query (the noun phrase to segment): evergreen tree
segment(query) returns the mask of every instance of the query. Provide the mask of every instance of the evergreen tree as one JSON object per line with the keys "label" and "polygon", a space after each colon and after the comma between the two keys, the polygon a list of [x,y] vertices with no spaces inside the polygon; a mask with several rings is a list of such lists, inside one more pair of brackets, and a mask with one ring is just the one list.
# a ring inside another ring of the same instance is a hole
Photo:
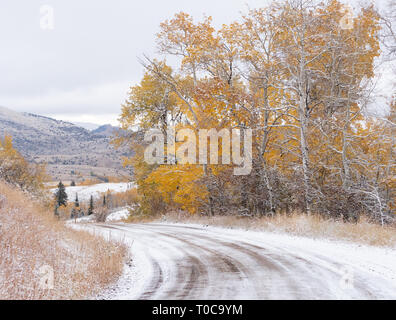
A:
{"label": "evergreen tree", "polygon": [[59,208],[58,204],[55,204],[54,215],[57,217],[59,217],[58,206]]}
{"label": "evergreen tree", "polygon": [[71,211],[71,219],[78,217],[77,214],[76,210],[74,207]]}
{"label": "evergreen tree", "polygon": [[67,194],[65,190],[65,187],[62,182],[59,182],[57,192],[56,190],[55,196],[56,202],[58,207],[62,206],[60,205],[67,206],[67,202],[68,198]]}
{"label": "evergreen tree", "polygon": [[76,186],[74,179],[73,181],[72,181],[70,186]]}
{"label": "evergreen tree", "polygon": [[93,197],[91,194],[90,201],[90,202],[88,210],[88,215],[92,215],[93,213],[94,206],[93,203]]}
{"label": "evergreen tree", "polygon": [[78,194],[76,192],[76,196],[74,204],[76,208],[79,208],[80,205],[79,204]]}
{"label": "evergreen tree", "polygon": [[106,205],[106,196],[104,193],[103,198],[103,207],[107,206]]}

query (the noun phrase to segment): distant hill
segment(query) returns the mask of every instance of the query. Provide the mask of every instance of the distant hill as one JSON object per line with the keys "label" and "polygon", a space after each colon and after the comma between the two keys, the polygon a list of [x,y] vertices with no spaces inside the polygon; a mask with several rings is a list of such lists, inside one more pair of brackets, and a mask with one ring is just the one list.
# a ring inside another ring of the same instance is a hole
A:
{"label": "distant hill", "polygon": [[98,124],[86,122],[71,122],[77,126],[84,128],[90,131],[97,129],[97,128],[101,126]]}
{"label": "distant hill", "polygon": [[0,136],[7,134],[12,135],[14,146],[30,161],[38,163],[45,162],[48,164],[48,171],[54,179],[78,180],[83,178],[87,178],[91,175],[115,175],[128,173],[122,168],[121,161],[121,155],[127,155],[127,151],[116,150],[111,146],[110,141],[111,131],[116,127],[106,126],[102,126],[93,131],[82,128],[71,123],[29,113],[20,113],[0,106]]}
{"label": "distant hill", "polygon": [[100,126],[94,130],[91,131],[91,133],[97,135],[101,136],[110,137],[114,135],[114,134],[120,129],[109,124],[105,124],[105,125]]}

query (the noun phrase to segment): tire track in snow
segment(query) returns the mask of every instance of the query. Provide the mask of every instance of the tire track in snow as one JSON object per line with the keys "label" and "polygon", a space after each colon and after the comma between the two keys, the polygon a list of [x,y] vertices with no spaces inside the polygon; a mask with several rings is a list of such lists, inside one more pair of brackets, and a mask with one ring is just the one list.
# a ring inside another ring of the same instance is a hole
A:
{"label": "tire track in snow", "polygon": [[[241,235],[239,231],[191,226],[154,223],[150,224],[96,224],[95,228],[106,229],[139,243],[139,254],[144,254],[146,258],[146,265],[136,260],[136,268],[144,271],[144,285],[136,289],[128,298],[135,299],[324,299],[357,298],[361,299],[392,298],[396,297],[396,283],[369,273],[369,268],[355,268],[355,283],[352,289],[340,289],[340,282],[342,275],[339,270],[344,265],[348,265],[348,261],[307,246],[296,245],[291,237],[291,243],[282,241],[278,243],[269,236],[269,241],[262,241],[262,234],[251,232]],[[117,298],[117,295],[108,295],[104,294],[103,298]]]}

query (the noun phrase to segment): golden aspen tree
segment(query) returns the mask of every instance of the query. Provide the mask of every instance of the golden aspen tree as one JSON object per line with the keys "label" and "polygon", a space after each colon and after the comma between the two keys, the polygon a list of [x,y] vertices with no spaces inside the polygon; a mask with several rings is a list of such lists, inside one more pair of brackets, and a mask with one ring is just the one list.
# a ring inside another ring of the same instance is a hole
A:
{"label": "golden aspen tree", "polygon": [[29,164],[17,150],[13,146],[12,137],[7,135],[2,139],[0,139],[0,178],[9,183],[17,186],[24,190],[28,191],[34,194],[38,194],[43,190],[44,186],[43,184],[46,178],[45,169],[45,165],[35,165]]}
{"label": "golden aspen tree", "polygon": [[[174,158],[176,163],[145,164],[143,157],[145,143],[136,142],[136,154],[133,161],[142,199],[156,198],[155,203],[163,202],[162,211],[165,207],[212,214],[234,212],[241,214],[274,214],[278,211],[294,209],[354,221],[360,213],[375,210],[375,217],[384,223],[392,205],[393,153],[392,120],[370,118],[365,111],[369,102],[375,62],[380,53],[379,41],[380,19],[373,6],[362,7],[349,22],[347,28],[343,25],[344,9],[340,1],[334,0],[319,3],[299,0],[289,1],[285,0],[262,8],[251,10],[238,22],[234,22],[215,29],[210,16],[197,23],[187,13],[180,13],[162,23],[156,40],[163,62],[146,57],[142,62],[146,72],[140,84],[132,87],[127,101],[123,106],[120,122],[125,130],[137,125],[141,129],[157,128],[166,136],[171,125],[177,133],[185,130],[197,138],[200,130],[215,131],[249,128],[253,133],[252,171],[246,176],[234,176],[231,164],[197,164],[182,160],[186,150],[188,159],[198,159],[199,147],[186,148],[187,137],[181,134],[175,144]],[[228,150],[217,144],[218,157],[227,155]],[[168,55],[172,57],[172,68],[164,62]],[[170,145],[165,144],[165,158],[169,155]],[[381,135],[387,136],[381,141]]]}

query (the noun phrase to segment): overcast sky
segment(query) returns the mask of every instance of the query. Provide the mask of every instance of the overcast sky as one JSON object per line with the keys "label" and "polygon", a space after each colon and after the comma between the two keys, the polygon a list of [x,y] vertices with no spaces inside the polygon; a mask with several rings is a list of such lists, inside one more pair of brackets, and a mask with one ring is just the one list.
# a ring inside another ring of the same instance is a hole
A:
{"label": "overcast sky", "polygon": [[[155,35],[159,30],[159,23],[173,16],[176,12],[183,11],[190,13],[196,18],[201,18],[204,14],[213,16],[216,25],[230,22],[239,16],[239,12],[247,10],[247,6],[256,7],[264,4],[267,0],[203,0],[197,1],[177,0],[157,1],[151,0],[83,0],[52,1],[20,0],[0,0],[0,105],[18,111],[22,111],[51,116],[62,120],[115,124],[122,103],[125,99],[129,86],[137,83],[143,74],[143,70],[137,58],[145,54],[153,55],[155,51]],[[54,29],[42,29],[43,18],[48,12],[45,7],[40,11],[43,5],[50,5],[54,11]]]}
{"label": "overcast sky", "polygon": [[[155,51],[155,35],[159,30],[159,24],[181,10],[193,15],[196,20],[206,15],[213,16],[216,27],[239,18],[241,12],[246,12],[248,7],[258,7],[266,4],[267,0],[162,0],[82,0],[50,0],[46,1],[28,0],[0,0],[0,105],[14,110],[34,113],[70,121],[116,124],[121,104],[125,99],[129,87],[139,81],[143,73],[143,69],[137,58],[144,54],[153,55]],[[46,4],[53,8],[54,18],[53,29],[43,29],[43,18],[48,12]]]}

